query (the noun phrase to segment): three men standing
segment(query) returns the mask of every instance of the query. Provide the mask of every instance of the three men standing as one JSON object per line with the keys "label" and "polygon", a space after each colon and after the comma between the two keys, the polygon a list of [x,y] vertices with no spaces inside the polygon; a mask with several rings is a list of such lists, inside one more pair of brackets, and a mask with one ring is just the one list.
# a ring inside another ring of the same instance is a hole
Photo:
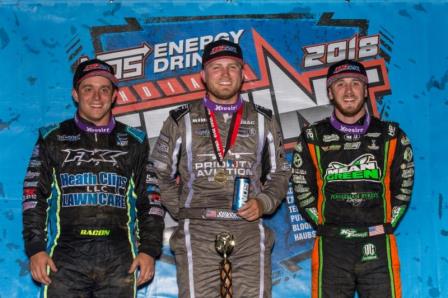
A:
{"label": "three men standing", "polygon": [[[242,51],[238,44],[219,39],[205,46],[201,74],[207,93],[202,100],[172,110],[161,131],[149,161],[146,134],[115,121],[110,112],[117,92],[113,68],[99,60],[90,60],[79,65],[74,77],[73,97],[79,106],[75,118],[41,130],[25,179],[23,209],[25,246],[34,280],[44,284],[44,292],[54,297],[75,295],[135,296],[136,285],[150,280],[154,273],[154,258],[160,254],[163,225],[162,203],[179,224],[170,241],[176,260],[179,297],[217,297],[219,293],[218,265],[221,259],[215,250],[215,237],[222,232],[230,232],[237,243],[229,259],[233,262],[233,297],[271,297],[271,251],[274,240],[273,232],[263,224],[261,217],[274,212],[286,194],[290,174],[277,121],[270,110],[242,100],[240,92],[244,80]],[[368,92],[368,79],[363,65],[349,59],[330,66],[327,77],[328,95],[335,108],[331,117],[305,128],[294,150],[292,180],[296,203],[304,216],[318,231],[312,257],[312,297],[353,297],[355,290],[363,297],[401,297],[398,255],[393,231],[404,213],[411,197],[414,173],[413,153],[409,140],[396,123],[380,121],[370,115],[365,105]],[[236,190],[235,180],[248,182],[248,199],[240,209],[231,209]],[[137,281],[133,274],[138,266],[141,272]],[[137,249],[136,230],[140,243]]]}

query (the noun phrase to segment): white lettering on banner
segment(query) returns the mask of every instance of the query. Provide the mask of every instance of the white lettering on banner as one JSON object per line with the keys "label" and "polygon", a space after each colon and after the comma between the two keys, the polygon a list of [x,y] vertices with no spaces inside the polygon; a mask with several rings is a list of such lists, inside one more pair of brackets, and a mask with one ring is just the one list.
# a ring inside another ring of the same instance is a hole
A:
{"label": "white lettering on banner", "polygon": [[237,31],[221,32],[214,36],[210,35],[195,37],[174,41],[159,43],[154,45],[154,73],[159,73],[167,71],[173,71],[191,68],[199,65],[202,61],[202,57],[200,51],[202,51],[207,44],[213,41],[221,39],[231,40],[237,44],[245,30],[241,29]]}
{"label": "white lettering on banner", "polygon": [[311,225],[310,224],[306,222],[303,222],[299,224],[294,224],[292,225],[292,229],[294,232],[301,231],[307,229],[312,229]]}
{"label": "white lettering on banner", "polygon": [[287,208],[289,215],[289,223],[291,227],[291,233],[294,241],[301,241],[314,238],[315,236],[315,232],[310,224],[307,222],[305,220],[299,212],[294,199],[293,194],[290,187],[286,198]]}
{"label": "white lettering on banner", "polygon": [[369,57],[374,57],[379,54],[380,40],[379,35],[366,36],[362,37],[356,35],[350,39],[343,40],[304,47],[303,67],[305,68],[325,65],[330,64],[347,59],[361,59]]}
{"label": "white lettering on banner", "polygon": [[297,241],[301,241],[309,239],[311,239],[315,238],[315,231],[307,231],[302,233],[294,234],[294,240]]}
{"label": "white lettering on banner", "polygon": [[[117,51],[99,54],[95,57],[106,62],[111,65],[115,67],[115,75],[118,80],[126,80],[139,78],[144,76],[144,63],[147,57],[152,50],[152,49],[147,43],[143,43],[140,47],[132,48],[125,49]],[[80,62],[88,60],[88,57],[81,57]]]}
{"label": "white lettering on banner", "polygon": [[[270,55],[257,56],[258,61],[267,61],[267,63],[258,65],[260,73],[258,77],[250,71],[247,73],[252,73],[252,80],[244,84],[242,96],[247,101],[249,97],[255,103],[276,111],[285,143],[285,148],[290,149],[305,123],[313,123],[331,114],[331,106],[327,96],[326,81],[322,70],[314,70],[301,73],[295,72],[292,66],[266,41],[256,31],[252,31],[255,48],[263,50]],[[118,119],[132,126],[146,127],[148,137],[151,141],[156,138],[164,120],[168,115],[168,110],[179,104],[201,99],[203,94],[195,91],[203,91],[204,86],[197,90],[197,85],[190,83],[193,78],[199,82],[201,77],[197,73],[163,78],[165,89],[158,89],[152,86],[160,83],[156,81],[149,81],[145,83],[150,92],[140,90],[142,83],[129,86],[124,91],[127,101],[121,101],[114,109],[114,114],[119,115]],[[380,58],[376,60],[369,59],[366,63],[368,80],[371,85],[369,89],[370,102],[375,103],[375,93],[390,91],[385,65],[384,59]],[[169,60],[171,52],[174,56],[194,53],[197,47],[201,48],[201,41],[204,45],[211,38],[189,37],[188,39],[177,41],[175,46],[168,43],[158,45],[154,50],[154,56]],[[366,46],[376,43],[366,37],[355,37],[348,40],[362,44],[365,50],[361,55],[373,54],[375,49]],[[187,89],[177,87],[175,102],[170,101],[173,94],[165,81],[177,86],[183,86]],[[231,38],[240,40],[244,30],[228,33]],[[154,93],[154,100],[148,100],[140,97]],[[193,124],[201,123],[202,119],[193,117]],[[257,65],[247,65],[246,69],[250,70]],[[378,35],[369,36],[375,41]],[[271,81],[262,79],[269,75]],[[217,34],[208,35],[215,39]],[[142,111],[145,117],[139,116]],[[374,109],[374,114],[378,113]]]}

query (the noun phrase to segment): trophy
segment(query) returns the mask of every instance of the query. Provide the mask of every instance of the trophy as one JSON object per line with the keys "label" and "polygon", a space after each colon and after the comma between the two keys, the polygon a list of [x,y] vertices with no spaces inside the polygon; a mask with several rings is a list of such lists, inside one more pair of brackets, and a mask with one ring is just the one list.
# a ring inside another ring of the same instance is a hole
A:
{"label": "trophy", "polygon": [[227,258],[231,253],[235,245],[235,241],[233,235],[227,232],[222,232],[216,236],[215,245],[216,251],[223,256],[223,259],[220,263],[220,279],[221,281],[220,294],[222,298],[233,298],[232,285],[232,267],[231,263]]}

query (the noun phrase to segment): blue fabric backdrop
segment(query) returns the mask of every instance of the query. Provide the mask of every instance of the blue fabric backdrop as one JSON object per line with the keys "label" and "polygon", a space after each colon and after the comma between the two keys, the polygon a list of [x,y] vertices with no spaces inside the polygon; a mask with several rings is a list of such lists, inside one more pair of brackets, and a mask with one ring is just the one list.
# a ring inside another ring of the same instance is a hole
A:
{"label": "blue fabric backdrop", "polygon": [[[415,190],[409,210],[397,232],[402,268],[403,297],[447,297],[448,271],[447,177],[446,168],[448,93],[448,33],[448,4],[444,1],[397,3],[393,1],[302,1],[301,5],[292,1],[178,1],[4,1],[0,6],[0,51],[1,57],[0,86],[0,250],[0,297],[37,297],[39,288],[31,281],[21,236],[21,190],[27,164],[39,127],[71,117],[75,110],[70,95],[73,64],[80,58],[97,56],[112,62],[121,76],[119,104],[114,111],[120,120],[147,131],[150,142],[154,140],[169,109],[181,103],[199,99],[203,90],[197,75],[200,69],[198,60],[204,43],[211,39],[228,38],[239,42],[244,49],[247,65],[246,71],[245,98],[273,109],[280,119],[287,149],[291,147],[302,126],[328,115],[328,101],[322,89],[322,77],[331,58],[358,54],[370,69],[371,89],[369,107],[378,117],[399,122],[413,143],[415,151],[416,175]],[[290,194],[275,215],[265,221],[276,230],[277,241],[273,253],[273,297],[309,297],[310,279],[309,256],[313,233],[293,207]],[[139,297],[177,297],[173,259],[165,240],[164,254],[157,264],[157,275],[153,282],[139,291]],[[323,50],[322,65],[309,66],[310,52]],[[168,218],[165,236],[169,237],[175,223]]]}

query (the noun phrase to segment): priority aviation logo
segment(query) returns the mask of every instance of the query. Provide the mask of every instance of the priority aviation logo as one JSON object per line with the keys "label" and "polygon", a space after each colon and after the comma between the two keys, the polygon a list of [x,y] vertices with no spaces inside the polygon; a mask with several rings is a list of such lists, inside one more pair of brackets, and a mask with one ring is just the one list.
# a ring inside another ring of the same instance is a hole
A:
{"label": "priority aviation logo", "polygon": [[[204,98],[205,88],[199,75],[202,50],[207,43],[222,38],[242,44],[246,63],[244,68],[245,82],[242,89],[243,98],[273,110],[281,127],[286,149],[292,149],[297,138],[304,126],[326,117],[331,113],[332,107],[327,96],[325,75],[330,64],[347,58],[361,60],[367,69],[369,80],[369,107],[374,115],[378,115],[376,103],[378,97],[391,92],[386,67],[386,60],[390,59],[380,47],[380,35],[366,35],[366,20],[349,20],[349,24],[360,31],[353,30],[345,39],[328,40],[318,43],[297,45],[302,49],[288,54],[288,46],[277,44],[274,34],[277,30],[267,22],[258,22],[259,19],[270,18],[277,21],[308,22],[314,17],[306,14],[288,15],[281,14],[265,16],[232,16],[242,19],[230,28],[225,18],[214,17],[209,20],[217,32],[207,31],[199,35],[196,31],[188,37],[181,29],[183,24],[196,21],[192,18],[166,18],[167,26],[172,26],[174,20],[178,22],[182,38],[176,39],[175,33],[167,33],[171,40],[142,42],[134,47],[104,52],[101,42],[106,37],[120,33],[124,44],[129,44],[125,37],[126,30],[133,34],[137,31],[163,30],[163,22],[152,23],[148,19],[143,26],[134,18],[126,18],[127,25],[117,26],[100,26],[91,29],[97,56],[113,65],[121,82],[119,94],[114,113],[121,122],[146,130],[150,140],[156,138],[169,111],[177,106]],[[324,13],[316,27],[323,30],[329,26],[345,28],[344,20],[332,20],[332,13]],[[291,32],[290,38],[297,39],[296,32]],[[256,19],[248,24],[246,17],[251,17]],[[291,62],[291,57],[295,59],[296,63]],[[150,26],[159,26],[156,30]]]}

